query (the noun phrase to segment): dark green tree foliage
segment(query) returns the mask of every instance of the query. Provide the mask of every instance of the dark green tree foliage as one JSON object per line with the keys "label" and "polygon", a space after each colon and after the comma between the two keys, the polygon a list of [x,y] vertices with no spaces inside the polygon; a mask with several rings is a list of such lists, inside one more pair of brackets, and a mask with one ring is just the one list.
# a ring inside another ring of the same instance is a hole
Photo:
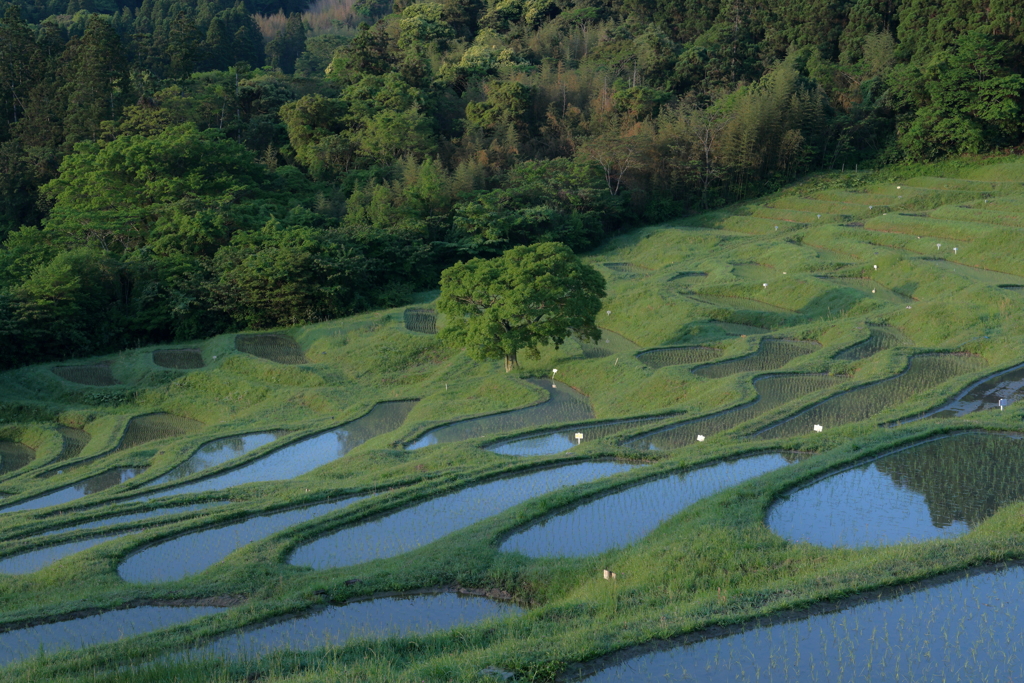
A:
{"label": "dark green tree foliage", "polygon": [[270,66],[281,69],[286,74],[294,73],[296,61],[305,49],[306,35],[301,14],[294,13],[289,16],[284,30],[275,38],[267,44],[266,50]]}
{"label": "dark green tree foliage", "polygon": [[470,356],[479,359],[504,359],[506,373],[518,366],[517,353],[523,349],[535,357],[541,345],[554,344],[557,349],[570,335],[595,342],[601,337],[595,321],[605,294],[605,280],[599,272],[584,263],[565,245],[555,242],[516,247],[493,259],[474,259],[449,267],[441,274],[441,294],[437,304],[438,310],[448,316],[448,322],[441,332],[441,339],[448,345],[465,349]]}

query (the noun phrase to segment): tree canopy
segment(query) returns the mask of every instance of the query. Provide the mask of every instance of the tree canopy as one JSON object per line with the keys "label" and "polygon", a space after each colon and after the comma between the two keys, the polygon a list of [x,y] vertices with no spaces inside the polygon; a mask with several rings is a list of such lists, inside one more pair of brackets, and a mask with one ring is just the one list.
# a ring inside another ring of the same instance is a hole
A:
{"label": "tree canopy", "polygon": [[480,359],[504,359],[506,373],[518,366],[518,352],[522,349],[535,356],[542,345],[554,344],[557,349],[570,335],[597,342],[601,333],[595,322],[605,291],[605,280],[597,270],[585,264],[565,245],[557,242],[518,246],[493,259],[474,258],[467,262],[460,262],[442,272],[438,310],[448,316],[447,323],[440,333],[445,344],[464,348],[472,357]]}

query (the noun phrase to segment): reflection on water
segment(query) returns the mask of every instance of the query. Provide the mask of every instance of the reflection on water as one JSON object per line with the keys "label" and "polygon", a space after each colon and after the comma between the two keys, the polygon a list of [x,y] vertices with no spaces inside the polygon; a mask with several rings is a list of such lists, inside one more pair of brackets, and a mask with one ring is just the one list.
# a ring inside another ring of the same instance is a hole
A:
{"label": "reflection on water", "polygon": [[966,373],[978,368],[982,362],[975,357],[952,354],[926,354],[911,357],[906,370],[893,377],[857,387],[825,400],[787,419],[757,433],[758,438],[778,438],[812,433],[813,425],[821,425],[827,430],[834,427],[866,419],[884,410],[904,402],[960,374]]}
{"label": "reflection on water", "polygon": [[1024,388],[1024,364],[993,375],[969,387],[952,401],[936,410],[925,414],[921,417],[956,417],[983,410],[1009,406],[1018,400]]}
{"label": "reflection on water", "polygon": [[1024,624],[1024,569],[1016,567],[977,575],[918,590],[910,586],[880,600],[866,595],[864,601],[834,612],[755,628],[739,633],[633,657],[584,679],[590,683],[674,681],[786,683],[790,682],[825,683],[943,681],[964,683],[1024,680],[1024,644],[1020,638]]}
{"label": "reflection on water", "polygon": [[193,652],[197,655],[215,655],[233,657],[258,657],[276,649],[309,650],[329,645],[339,645],[355,638],[378,638],[430,633],[489,619],[521,614],[521,608],[482,597],[447,593],[389,597],[353,602],[340,606],[332,606],[304,615],[290,618],[248,631],[232,634],[221,638]]}
{"label": "reflection on water", "polygon": [[175,487],[139,498],[145,500],[182,494],[191,494],[220,490],[244,484],[289,479],[302,475],[339,458],[371,438],[398,429],[417,401],[395,401],[378,404],[365,415],[336,429],[316,435],[281,448],[244,466],[196,482]]}
{"label": "reflection on water", "polygon": [[147,583],[178,580],[202,571],[227,557],[230,553],[243,546],[268,537],[297,524],[309,521],[344,508],[366,497],[352,497],[342,500],[250,518],[243,521],[191,533],[164,541],[132,554],[118,567],[118,574],[127,581],[137,583]]}
{"label": "reflection on water", "polygon": [[810,486],[795,491],[771,508],[766,522],[774,532],[792,541],[803,541],[826,546],[875,546],[956,536],[965,533],[989,517],[1001,506],[1024,497],[1024,440],[1020,436],[973,432],[956,434],[926,441],[827,477]]}
{"label": "reflection on water", "polygon": [[428,544],[447,535],[533,498],[565,487],[583,483],[631,470],[632,466],[618,463],[599,462],[574,464],[492,481],[424,502],[377,519],[349,527],[298,547],[290,559],[291,564],[319,569],[348,566],[376,559],[393,557]]}
{"label": "reflection on water", "polygon": [[0,512],[9,512],[38,509],[70,502],[91,494],[100,492],[129,480],[143,472],[146,468],[114,468],[48,494],[0,509]]}
{"label": "reflection on water", "polygon": [[[488,450],[502,455],[531,456],[551,455],[566,451],[584,441],[591,441],[613,435],[646,424],[666,420],[671,416],[655,416],[643,418],[618,420],[578,426],[528,437],[491,446]],[[577,434],[583,435],[581,439],[576,438]]]}
{"label": "reflection on water", "polygon": [[753,385],[758,394],[755,399],[738,407],[691,420],[636,437],[625,442],[625,446],[650,450],[664,450],[677,448],[696,443],[698,435],[710,436],[719,432],[726,431],[799,397],[837,384],[845,378],[813,374],[792,374],[760,377],[753,379]]}
{"label": "reflection on water", "polygon": [[50,565],[60,559],[85,550],[94,546],[126,534],[111,534],[47,547],[4,558],[0,562],[0,574],[18,575],[32,573]]}
{"label": "reflection on water", "polygon": [[185,461],[155,480],[149,482],[148,486],[155,486],[174,482],[223,464],[255,449],[273,442],[281,434],[277,432],[263,432],[227,437],[209,442],[200,446],[194,454]]}
{"label": "reflection on water", "polygon": [[520,431],[547,425],[590,419],[594,417],[589,403],[584,396],[563,382],[546,379],[531,379],[526,380],[550,393],[550,398],[543,403],[516,410],[459,421],[429,431],[406,448],[413,450],[440,443],[447,443],[507,432]]}
{"label": "reflection on water", "polygon": [[203,606],[177,607],[158,606],[148,606],[111,611],[85,617],[29,627],[0,633],[0,666],[38,655],[41,651],[50,654],[62,649],[73,649],[120,640],[223,611],[223,608]]}
{"label": "reflection on water", "polygon": [[499,548],[505,552],[519,552],[531,557],[561,556],[566,557],[590,555],[625,546],[644,537],[663,522],[699,500],[747,480],[789,464],[795,457],[791,455],[763,454],[701,467],[678,474],[673,474],[586,502],[542,521],[510,536]]}
{"label": "reflection on water", "polygon": [[783,339],[763,338],[757,351],[746,356],[694,368],[692,372],[697,375],[714,378],[719,378],[742,372],[763,372],[776,370],[781,368],[796,358],[810,353],[820,348],[816,343]]}

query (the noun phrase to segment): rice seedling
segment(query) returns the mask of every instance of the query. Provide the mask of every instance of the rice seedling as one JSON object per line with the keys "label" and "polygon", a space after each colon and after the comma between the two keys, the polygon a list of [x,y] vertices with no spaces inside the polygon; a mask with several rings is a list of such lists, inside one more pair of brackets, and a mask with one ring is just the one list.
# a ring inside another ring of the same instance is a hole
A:
{"label": "rice seedling", "polygon": [[721,356],[721,350],[711,347],[695,346],[687,347],[670,347],[647,350],[635,355],[645,365],[654,369],[677,365],[684,365],[709,362]]}
{"label": "rice seedling", "polygon": [[523,610],[515,605],[476,595],[445,592],[407,595],[359,600],[315,610],[311,613],[279,619],[273,623],[227,635],[189,653],[191,657],[218,656],[249,658],[264,656],[277,649],[309,650],[332,645],[340,645],[351,639],[403,637],[447,630],[459,626],[521,614]]}
{"label": "rice seedling", "polygon": [[51,368],[52,372],[63,380],[77,384],[93,386],[113,386],[118,384],[112,373],[110,360],[89,365],[79,365],[55,366]]}
{"label": "rice seedling", "polygon": [[538,496],[566,487],[629,471],[630,465],[606,462],[589,462],[546,469],[478,485],[412,506],[372,521],[365,521],[299,546],[289,558],[290,564],[317,568],[342,567],[403,554]]}
{"label": "rice seedling", "polygon": [[593,413],[585,397],[562,381],[532,379],[527,381],[549,393],[549,398],[542,403],[512,411],[454,422],[429,431],[407,446],[407,450],[416,450],[428,446],[530,429],[543,426],[593,418]]}
{"label": "rice seedling", "polygon": [[201,350],[194,348],[187,348],[183,349],[157,349],[152,352],[152,360],[156,365],[170,369],[187,370],[203,368],[205,364],[203,359]]}
{"label": "rice seedling", "polygon": [[774,532],[794,542],[809,542],[817,545],[863,547],[954,537],[965,533],[992,515],[1001,506],[1024,497],[1024,439],[1014,435],[968,432],[934,438],[884,454],[870,461],[830,475],[810,485],[789,493],[770,509],[766,522]]}
{"label": "rice seedling", "polygon": [[51,654],[66,648],[74,649],[114,641],[163,628],[201,617],[223,612],[224,608],[209,606],[144,606],[109,611],[101,613],[0,632],[0,666],[44,653]]}
{"label": "rice seedling", "polygon": [[613,263],[605,263],[601,265],[613,272],[616,276],[629,278],[638,277],[642,277],[648,275],[652,272],[649,268],[633,263],[623,262],[617,262]]}
{"label": "rice seedling", "polygon": [[707,273],[700,271],[681,271],[670,277],[667,281],[686,285],[702,284],[707,278]]}
{"label": "rice seedling", "polygon": [[428,334],[436,334],[436,315],[432,310],[417,308],[407,308],[403,313],[404,323],[406,330]]}
{"label": "rice seedling", "polygon": [[757,438],[777,438],[811,433],[812,425],[821,425],[826,429],[866,419],[918,396],[958,375],[965,374],[980,367],[981,361],[975,357],[952,354],[925,354],[912,357],[904,371],[893,377],[868,384],[840,393],[756,433]]}
{"label": "rice seedling", "polygon": [[881,351],[900,346],[905,342],[894,329],[883,326],[871,326],[868,338],[836,354],[835,359],[845,361],[859,361],[870,357]]}
{"label": "rice seedling", "polygon": [[600,358],[615,356],[632,355],[640,348],[637,344],[617,333],[601,327],[601,337],[598,341],[593,343],[588,341],[575,340],[581,348],[583,357],[587,359]]}
{"label": "rice seedling", "polygon": [[627,447],[645,450],[669,450],[697,443],[697,436],[711,436],[734,428],[802,396],[837,384],[842,378],[823,375],[791,374],[759,377],[752,381],[757,394],[754,399],[736,407],[673,425],[629,439],[623,445]]}
{"label": "rice seedling", "polygon": [[783,339],[763,338],[758,348],[753,354],[694,368],[692,372],[697,375],[712,378],[719,378],[742,372],[766,372],[780,369],[796,358],[817,351],[818,345],[814,343]]}
{"label": "rice seedling", "polygon": [[750,456],[674,473],[578,504],[567,510],[559,510],[512,534],[500,546],[501,552],[517,552],[532,557],[567,557],[591,555],[626,546],[642,538],[668,519],[698,501],[722,490],[788,464],[795,458],[776,453]]}
{"label": "rice seedling", "polygon": [[1024,388],[1024,365],[1018,365],[1008,370],[1000,371],[973,384],[964,390],[948,403],[924,414],[919,417],[958,417],[979,411],[998,408],[1002,410],[1011,405],[1019,399]]}
{"label": "rice seedling", "polygon": [[130,420],[120,441],[114,451],[124,451],[152,441],[185,435],[203,429],[203,424],[197,420],[167,413],[153,413],[134,417]]}
{"label": "rice seedling", "polygon": [[238,351],[278,363],[287,364],[304,364],[309,362],[299,346],[294,339],[286,335],[278,334],[260,333],[262,334],[240,334],[235,336],[235,345]]}
{"label": "rice seedling", "polygon": [[0,441],[0,475],[5,475],[15,471],[27,465],[35,457],[35,450],[23,444],[9,441]]}
{"label": "rice seedling", "polygon": [[69,427],[60,424],[57,428],[61,435],[63,440],[63,444],[61,450],[55,459],[56,462],[61,462],[73,459],[77,457],[85,446],[91,440],[91,436],[83,430]]}

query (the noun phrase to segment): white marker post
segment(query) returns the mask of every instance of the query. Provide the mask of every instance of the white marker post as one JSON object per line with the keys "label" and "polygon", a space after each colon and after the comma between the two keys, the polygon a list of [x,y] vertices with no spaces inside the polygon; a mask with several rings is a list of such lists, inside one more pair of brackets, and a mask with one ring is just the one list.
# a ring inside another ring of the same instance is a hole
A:
{"label": "white marker post", "polygon": [[956,247],[953,248],[954,254],[957,254],[958,248]]}
{"label": "white marker post", "polygon": [[769,283],[763,283],[763,288],[767,288],[768,284]]}
{"label": "white marker post", "polygon": [[937,249],[941,249],[941,243],[937,243]]}
{"label": "white marker post", "polygon": [[1006,399],[1000,398],[1002,399],[999,399],[998,404],[1001,412],[1007,404]]}
{"label": "white marker post", "polygon": [[702,442],[705,440],[705,436],[701,434],[697,435],[697,440],[698,442]]}
{"label": "white marker post", "polygon": [[574,436],[577,441],[578,446],[581,442],[583,437],[583,433],[579,432],[576,432]]}
{"label": "white marker post", "polygon": [[558,370],[553,368],[552,373],[552,388],[557,388],[554,382],[555,378],[555,376]]}
{"label": "white marker post", "polygon": [[875,265],[873,267],[877,272],[878,267],[879,266]]}
{"label": "white marker post", "polygon": [[823,426],[818,424],[815,424],[813,428],[815,432],[819,432],[819,433],[823,431]]}

